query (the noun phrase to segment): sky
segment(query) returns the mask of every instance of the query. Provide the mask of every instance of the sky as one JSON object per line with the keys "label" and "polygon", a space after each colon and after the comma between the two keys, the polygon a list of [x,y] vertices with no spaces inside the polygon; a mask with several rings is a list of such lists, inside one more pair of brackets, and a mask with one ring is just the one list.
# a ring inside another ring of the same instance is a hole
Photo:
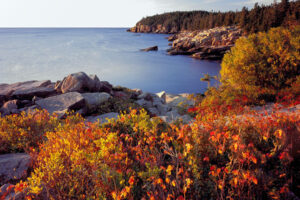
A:
{"label": "sky", "polygon": [[0,0],[0,27],[133,27],[140,19],[144,17],[171,11],[199,10],[216,11],[240,10],[244,6],[252,8],[256,1],[257,3],[267,5],[273,3],[274,0]]}

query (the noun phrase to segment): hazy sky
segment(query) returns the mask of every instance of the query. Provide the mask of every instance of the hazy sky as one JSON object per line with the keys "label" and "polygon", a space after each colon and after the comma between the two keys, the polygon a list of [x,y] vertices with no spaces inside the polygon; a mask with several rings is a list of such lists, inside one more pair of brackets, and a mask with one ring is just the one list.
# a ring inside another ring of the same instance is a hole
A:
{"label": "hazy sky", "polygon": [[0,27],[130,27],[132,26],[143,17],[165,12],[167,11],[190,10],[206,10],[223,11],[240,9],[244,6],[252,8],[255,2],[266,4],[270,4],[274,0],[0,0]]}

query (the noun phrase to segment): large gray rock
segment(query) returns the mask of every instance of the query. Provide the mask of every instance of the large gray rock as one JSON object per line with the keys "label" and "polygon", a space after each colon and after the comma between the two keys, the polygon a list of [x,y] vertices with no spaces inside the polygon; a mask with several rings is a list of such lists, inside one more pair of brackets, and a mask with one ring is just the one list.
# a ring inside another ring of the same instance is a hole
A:
{"label": "large gray rock", "polygon": [[172,94],[166,94],[166,104],[167,102],[170,106],[174,107],[179,106],[185,106],[189,107],[190,106],[194,106],[195,102],[187,98],[187,94],[176,95]]}
{"label": "large gray rock", "polygon": [[104,93],[82,93],[81,95],[84,97],[86,104],[88,110],[93,110],[95,109],[100,105],[108,100],[111,96],[110,94],[106,93],[102,92]]}
{"label": "large gray rock", "polygon": [[164,104],[164,100],[156,96],[152,98],[154,99],[152,101],[154,106],[155,106],[159,105]]}
{"label": "large gray rock", "polygon": [[138,96],[138,99],[144,99],[148,101],[152,101],[153,99],[153,94],[146,92],[143,93]]}
{"label": "large gray rock", "polygon": [[51,84],[51,82],[50,80],[46,80],[44,81],[32,81],[20,82],[12,84],[0,84],[0,99],[4,97],[7,97],[12,95],[15,91],[19,91],[32,89],[34,88],[45,87]]}
{"label": "large gray rock", "polygon": [[147,101],[144,99],[140,99],[136,101],[136,103],[145,108],[149,108],[154,106],[153,105],[151,101]]}
{"label": "large gray rock", "polygon": [[165,104],[159,104],[155,106],[159,112],[161,114],[159,115],[164,115],[172,109],[169,105]]}
{"label": "large gray rock", "polygon": [[182,121],[184,124],[188,124],[189,123],[193,120],[189,115],[182,115],[182,116],[174,114],[176,115],[174,115],[170,114],[170,113],[170,112],[166,114],[168,115],[160,116],[159,116],[162,120],[168,123],[172,123],[178,120]]}
{"label": "large gray rock", "polygon": [[100,92],[112,93],[112,89],[113,87],[109,82],[105,81],[101,81],[100,83],[101,83],[99,91]]}
{"label": "large gray rock", "polygon": [[90,116],[86,118],[86,121],[94,123],[95,122],[99,121],[101,123],[105,123],[109,121],[106,119],[116,119],[120,116],[119,115],[118,113],[110,112],[112,113],[107,113],[102,115],[96,116]]}
{"label": "large gray rock", "polygon": [[160,115],[160,113],[156,107],[151,107],[149,108],[146,109],[153,115],[158,116]]}
{"label": "large gray rock", "polygon": [[177,110],[174,110],[167,112],[166,115],[167,116],[172,120],[176,120],[177,119],[181,116],[178,112]]}
{"label": "large gray rock", "polygon": [[27,172],[29,168],[30,162],[31,160],[29,155],[24,153],[18,153],[16,154],[8,154],[0,155],[0,185],[2,185],[11,182],[15,182],[22,179],[27,177]]}
{"label": "large gray rock", "polygon": [[7,115],[15,113],[19,113],[18,112],[17,100],[10,100],[12,101],[5,102],[3,106],[0,109],[0,113],[2,113],[2,115]]}
{"label": "large gray rock", "polygon": [[13,98],[22,99],[29,99],[31,100],[34,96],[39,97],[47,97],[56,93],[56,90],[52,87],[35,87],[37,88],[21,89],[17,90],[12,93]]}
{"label": "large gray rock", "polygon": [[95,75],[88,76],[86,73],[82,72],[78,72],[78,73],[71,74],[64,78],[63,81],[59,82],[56,86],[56,90],[62,92],[62,93],[73,92],[97,92],[100,90],[101,84],[101,83],[98,77]]}
{"label": "large gray rock", "polygon": [[54,113],[58,114],[59,116],[63,116],[67,111],[72,110],[76,110],[82,108],[85,104],[85,100],[83,96],[80,93],[76,92],[69,92],[71,93],[67,93],[51,97],[50,97],[36,101],[36,104],[43,109],[46,109],[49,113],[53,114]]}

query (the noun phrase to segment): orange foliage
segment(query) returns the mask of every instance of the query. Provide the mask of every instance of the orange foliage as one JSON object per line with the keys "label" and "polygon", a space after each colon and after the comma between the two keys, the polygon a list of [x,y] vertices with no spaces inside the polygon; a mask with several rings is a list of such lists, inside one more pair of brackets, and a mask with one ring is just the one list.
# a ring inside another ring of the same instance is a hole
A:
{"label": "orange foliage", "polygon": [[[78,116],[72,115],[63,120],[58,120],[41,111],[36,113],[36,117],[41,115],[50,120],[58,127],[45,133],[43,141],[35,151],[37,155],[33,172],[27,180],[16,185],[15,191],[26,191],[28,198],[40,198],[44,195],[56,199],[152,199],[256,199],[261,197],[265,199],[284,198],[289,190],[287,184],[290,178],[289,165],[291,158],[286,149],[286,142],[300,122],[300,116],[295,113],[285,113],[277,112],[266,117],[254,112],[246,114],[225,116],[215,114],[205,118],[198,115],[193,123],[189,125],[178,125],[166,124],[158,118],[150,119],[146,112],[133,110],[128,114],[122,114],[118,120],[112,120],[104,125],[86,123]],[[2,122],[8,118],[1,118]],[[35,124],[34,119],[31,123]]]}

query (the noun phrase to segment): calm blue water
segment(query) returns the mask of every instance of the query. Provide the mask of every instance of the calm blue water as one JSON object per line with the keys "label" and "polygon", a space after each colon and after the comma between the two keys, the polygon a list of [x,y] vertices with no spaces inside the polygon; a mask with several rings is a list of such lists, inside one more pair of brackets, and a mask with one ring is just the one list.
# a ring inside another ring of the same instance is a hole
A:
{"label": "calm blue water", "polygon": [[[184,56],[171,56],[167,55],[168,41],[164,38],[168,35],[154,34],[143,34],[129,33],[123,28],[116,29],[108,28],[91,28],[85,29],[81,28],[77,29],[71,28],[46,28],[12,29],[2,28],[0,31],[0,83],[10,83],[29,80],[42,80],[49,79],[53,81],[60,80],[65,76],[73,72],[83,71],[89,74],[97,74],[100,79],[108,81],[114,85],[119,85],[131,88],[139,88],[145,91],[154,92],[158,92],[164,90],[171,93],[196,92],[205,92],[207,84],[200,81],[200,77],[207,73],[211,75],[218,75],[220,68],[220,64],[216,62],[200,61]],[[160,48],[158,52],[142,52],[138,50],[140,49],[156,45]]]}

